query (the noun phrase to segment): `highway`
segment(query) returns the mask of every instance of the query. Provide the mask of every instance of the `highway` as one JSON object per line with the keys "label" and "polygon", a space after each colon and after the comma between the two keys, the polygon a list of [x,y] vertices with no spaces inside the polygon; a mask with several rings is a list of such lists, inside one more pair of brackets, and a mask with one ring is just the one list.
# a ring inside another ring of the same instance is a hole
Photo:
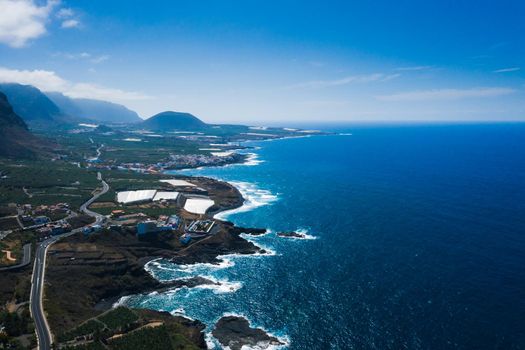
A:
{"label": "highway", "polygon": [[[33,271],[31,291],[30,302],[30,308],[31,314],[34,320],[38,343],[38,350],[50,350],[53,341],[50,329],[46,319],[43,307],[43,291],[45,275],[47,248],[59,240],[82,231],[82,227],[67,233],[51,237],[37,244]],[[105,217],[88,209],[88,206],[109,190],[109,186],[102,178],[100,173],[98,173],[98,178],[102,183],[103,187],[101,191],[97,193],[90,199],[80,207],[80,210],[86,214],[95,218],[95,224],[100,224],[104,221]]]}

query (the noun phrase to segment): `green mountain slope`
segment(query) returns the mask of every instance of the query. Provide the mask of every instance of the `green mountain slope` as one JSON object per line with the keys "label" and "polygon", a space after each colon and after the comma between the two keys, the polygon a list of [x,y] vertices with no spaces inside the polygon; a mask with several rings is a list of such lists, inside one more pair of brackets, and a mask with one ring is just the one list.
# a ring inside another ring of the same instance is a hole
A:
{"label": "green mountain slope", "polygon": [[191,114],[187,113],[167,111],[155,115],[149,118],[139,125],[145,129],[162,131],[177,130],[200,130],[208,128],[209,126],[198,118]]}
{"label": "green mountain slope", "polygon": [[122,105],[100,100],[79,98],[71,98],[57,92],[49,92],[45,94],[60,108],[63,113],[79,119],[91,120],[91,121],[111,123],[137,123],[143,121],[136,112],[133,111]]}

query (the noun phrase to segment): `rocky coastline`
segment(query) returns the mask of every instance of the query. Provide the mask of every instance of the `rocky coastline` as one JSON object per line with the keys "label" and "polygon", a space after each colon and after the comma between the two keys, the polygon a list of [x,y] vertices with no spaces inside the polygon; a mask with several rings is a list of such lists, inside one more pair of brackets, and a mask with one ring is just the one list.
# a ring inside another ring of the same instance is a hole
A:
{"label": "rocky coastline", "polygon": [[216,324],[212,334],[222,345],[232,350],[240,350],[246,347],[262,349],[271,347],[287,345],[282,340],[268,334],[263,330],[259,328],[252,328],[248,320],[243,317],[237,316],[223,316]]}

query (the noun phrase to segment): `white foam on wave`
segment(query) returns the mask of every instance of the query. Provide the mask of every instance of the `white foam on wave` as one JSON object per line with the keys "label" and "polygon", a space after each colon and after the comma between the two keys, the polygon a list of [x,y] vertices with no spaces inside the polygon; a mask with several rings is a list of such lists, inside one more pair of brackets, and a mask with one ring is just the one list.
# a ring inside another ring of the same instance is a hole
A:
{"label": "white foam on wave", "polygon": [[[183,286],[179,288],[175,288],[170,290],[164,294],[175,294],[179,291],[184,290],[192,291],[193,290],[209,290],[216,294],[220,294],[233,293],[242,288],[243,284],[240,282],[232,282],[227,280],[221,279],[216,279],[210,276],[199,276],[211,281],[213,284],[204,284],[198,285],[193,287]],[[188,277],[184,279],[189,279]]]}
{"label": "white foam on wave", "polygon": [[[201,270],[217,269],[222,269],[234,266],[233,262],[227,259],[222,259],[222,256],[219,256],[220,262],[217,264],[207,263],[185,264],[176,264],[162,258],[153,260],[144,265],[144,269],[153,277],[158,280],[169,281],[179,279],[183,279],[186,277],[190,277]],[[176,276],[171,279],[163,279],[157,274],[159,270],[190,275],[188,276]]]}
{"label": "white foam on wave", "polygon": [[187,315],[185,309],[181,307],[173,310],[169,312],[172,316],[180,316],[192,321],[196,321],[196,319],[191,317]]}
{"label": "white foam on wave", "polygon": [[[214,282],[218,282],[220,284],[205,284],[194,287],[194,289],[199,289],[210,290],[214,292],[212,293],[218,294],[233,293],[240,289],[243,286],[241,282],[232,282],[225,280],[217,280],[219,281],[214,280]],[[209,276],[205,276],[205,278],[210,279],[211,279]]]}
{"label": "white foam on wave", "polygon": [[303,236],[304,237],[298,238],[300,237],[288,237],[292,239],[305,240],[315,240],[319,238],[320,237],[314,236],[309,234],[309,230],[304,228],[300,228],[295,231]]}
{"label": "white foam on wave", "polygon": [[245,161],[245,162],[239,164],[239,165],[250,166],[255,166],[260,164],[264,162],[263,160],[259,159],[259,155],[255,153],[246,153],[247,157]]}
{"label": "white foam on wave", "polygon": [[245,200],[242,206],[238,208],[221,212],[215,215],[214,218],[221,220],[224,220],[231,215],[243,212],[247,212],[259,207],[269,205],[274,202],[278,200],[278,196],[271,193],[270,191],[258,188],[255,184],[247,182],[235,181],[230,181],[229,183],[238,189],[241,194]]}
{"label": "white foam on wave", "polygon": [[122,296],[117,302],[113,303],[112,308],[116,308],[117,307],[126,305],[126,302],[132,297],[130,296]]}
{"label": "white foam on wave", "polygon": [[212,332],[206,332],[205,335],[205,340],[207,347],[207,349],[222,349],[222,347],[218,341],[211,333]]}
{"label": "white foam on wave", "polygon": [[171,311],[170,314],[174,316],[178,315],[179,316],[183,316],[187,318],[190,318],[186,316],[186,312],[184,308],[181,307]]}
{"label": "white foam on wave", "polygon": [[[264,252],[257,252],[253,254],[241,254],[237,253],[221,255],[217,257],[221,262],[217,264],[205,263],[187,264],[189,265],[177,264],[161,259],[156,259],[145,264],[144,269],[153,277],[158,280],[165,282],[176,280],[182,280],[200,276],[222,284],[226,287],[222,288],[216,288],[221,286],[202,285],[202,288],[222,290],[225,288],[235,291],[242,287],[242,283],[238,282],[231,282],[223,280],[217,280],[209,276],[210,270],[217,270],[235,266],[234,259],[245,258],[256,258],[264,256],[274,256],[278,254],[272,249],[262,245],[256,244],[259,248],[264,250]],[[161,271],[173,272],[172,278],[164,278],[158,274]],[[252,242],[249,236],[245,234],[241,234],[242,237]]]}

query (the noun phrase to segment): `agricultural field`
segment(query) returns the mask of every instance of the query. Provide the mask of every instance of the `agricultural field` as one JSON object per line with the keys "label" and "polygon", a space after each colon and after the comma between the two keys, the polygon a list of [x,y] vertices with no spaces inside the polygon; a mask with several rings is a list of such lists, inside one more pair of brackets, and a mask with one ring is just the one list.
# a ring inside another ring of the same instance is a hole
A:
{"label": "agricultural field", "polygon": [[72,209],[78,209],[80,205],[92,196],[92,192],[101,185],[97,179],[96,172],[80,168],[72,164],[61,161],[48,162],[40,161],[14,161],[0,160],[0,172],[4,175],[0,180],[0,205],[5,206],[11,203],[38,205],[49,205],[61,202],[69,203]]}
{"label": "agricultural field", "polygon": [[154,163],[166,160],[170,154],[184,154],[207,153],[198,150],[204,146],[199,143],[182,139],[169,134],[162,137],[153,137],[145,135],[118,131],[108,136],[98,132],[89,132],[77,134],[73,134],[65,133],[55,136],[55,140],[66,150],[65,153],[70,155],[71,159],[82,162],[89,158],[95,157],[97,148],[103,144],[101,160],[105,163],[117,164],[126,163]]}

